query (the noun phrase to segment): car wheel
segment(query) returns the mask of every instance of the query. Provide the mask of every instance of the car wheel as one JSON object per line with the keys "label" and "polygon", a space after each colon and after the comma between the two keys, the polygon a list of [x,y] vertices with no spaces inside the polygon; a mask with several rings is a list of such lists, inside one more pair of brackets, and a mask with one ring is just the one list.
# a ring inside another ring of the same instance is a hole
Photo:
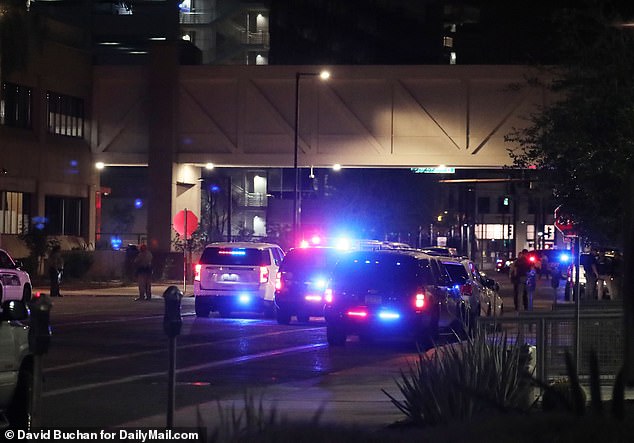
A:
{"label": "car wheel", "polygon": [[297,317],[298,322],[303,323],[308,323],[310,318],[310,316],[306,314],[298,314]]}
{"label": "car wheel", "polygon": [[31,430],[31,403],[33,384],[33,373],[31,368],[26,366],[20,369],[18,377],[18,383],[12,400],[7,411],[7,417],[12,428],[26,430]]}
{"label": "car wheel", "polygon": [[204,318],[208,317],[211,310],[209,304],[200,300],[200,298],[196,298],[195,301],[195,311],[196,317]]}
{"label": "car wheel", "polygon": [[276,318],[275,305],[271,302],[269,302],[265,304],[264,311],[264,317],[269,319]]}
{"label": "car wheel", "polygon": [[229,309],[225,308],[221,308],[220,310],[219,308],[219,316],[222,318],[228,318],[231,316],[231,312]]}
{"label": "car wheel", "polygon": [[327,328],[327,341],[330,346],[344,346],[346,342],[347,337],[345,333],[341,328],[334,326],[329,325]]}
{"label": "car wheel", "polygon": [[291,312],[285,309],[279,309],[279,307],[276,311],[276,319],[278,324],[282,325],[286,325],[290,324],[291,318]]}
{"label": "car wheel", "polygon": [[26,303],[29,303],[32,297],[32,290],[30,286],[29,285],[25,285],[23,290],[22,301]]}

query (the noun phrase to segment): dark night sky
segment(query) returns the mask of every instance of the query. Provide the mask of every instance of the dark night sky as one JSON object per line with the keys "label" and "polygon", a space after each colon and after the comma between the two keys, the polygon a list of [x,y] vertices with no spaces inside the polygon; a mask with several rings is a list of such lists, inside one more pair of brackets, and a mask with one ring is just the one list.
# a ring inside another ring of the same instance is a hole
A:
{"label": "dark night sky", "polygon": [[[447,50],[442,47],[445,23],[457,23],[453,49],[458,53],[458,64],[505,64],[554,63],[558,58],[555,49],[558,32],[566,32],[552,22],[557,12],[567,7],[580,8],[587,4],[586,0],[543,0],[521,1],[495,0],[455,1],[418,0],[271,0],[270,34],[271,38],[270,64],[431,64],[447,62]],[[625,18],[634,16],[634,0],[612,2]]]}

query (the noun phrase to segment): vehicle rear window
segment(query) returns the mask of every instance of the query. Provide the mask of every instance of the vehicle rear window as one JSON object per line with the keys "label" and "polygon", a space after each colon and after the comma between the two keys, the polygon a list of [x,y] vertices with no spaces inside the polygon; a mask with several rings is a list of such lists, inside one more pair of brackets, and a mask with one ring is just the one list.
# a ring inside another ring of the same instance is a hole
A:
{"label": "vehicle rear window", "polygon": [[433,281],[429,261],[425,259],[419,260],[412,257],[392,256],[369,257],[356,256],[352,257],[346,257],[340,261],[335,268],[333,280],[339,289],[352,288],[365,288],[383,291],[396,290],[418,286],[423,283],[429,284]]}
{"label": "vehicle rear window", "polygon": [[270,265],[270,256],[268,250],[262,250],[254,248],[235,248],[207,247],[203,252],[200,260],[200,264],[229,265],[262,266],[266,266]]}
{"label": "vehicle rear window", "polygon": [[461,263],[449,262],[442,262],[450,277],[453,283],[458,284],[465,284],[469,280],[469,276],[465,268]]}
{"label": "vehicle rear window", "polygon": [[285,256],[281,267],[283,271],[296,272],[300,272],[306,270],[324,270],[329,269],[334,266],[340,254],[333,250],[325,249],[294,249]]}

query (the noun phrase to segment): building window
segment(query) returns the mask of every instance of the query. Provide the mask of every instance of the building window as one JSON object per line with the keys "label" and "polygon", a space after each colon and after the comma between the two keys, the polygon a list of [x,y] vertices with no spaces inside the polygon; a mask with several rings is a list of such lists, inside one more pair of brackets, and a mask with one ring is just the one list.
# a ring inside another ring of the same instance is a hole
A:
{"label": "building window", "polygon": [[479,214],[486,214],[490,213],[490,198],[488,197],[478,197],[478,207],[477,209]]}
{"label": "building window", "polygon": [[503,214],[508,214],[510,211],[510,201],[509,197],[505,196],[498,198],[498,213]]}
{"label": "building window", "polygon": [[0,233],[5,234],[21,234],[24,229],[28,228],[30,201],[30,194],[27,194],[18,192],[0,191]]}
{"label": "building window", "polygon": [[78,98],[56,93],[48,91],[47,96],[48,129],[49,133],[62,135],[66,136],[82,138],[84,134],[84,103],[83,99]]}
{"label": "building window", "polygon": [[2,88],[2,101],[0,101],[0,123],[7,126],[21,128],[31,128],[32,96],[32,89],[26,86],[10,83],[3,83]]}
{"label": "building window", "polygon": [[83,227],[84,215],[83,210],[85,206],[84,199],[80,198],[64,197],[47,196],[45,200],[45,214],[48,224],[49,233],[55,235],[67,235],[82,236],[84,225]]}

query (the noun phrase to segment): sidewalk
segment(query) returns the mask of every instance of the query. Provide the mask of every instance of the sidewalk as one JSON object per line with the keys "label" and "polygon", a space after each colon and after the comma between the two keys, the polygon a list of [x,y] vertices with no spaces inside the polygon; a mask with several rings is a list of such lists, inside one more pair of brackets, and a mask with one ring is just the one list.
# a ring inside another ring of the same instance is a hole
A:
{"label": "sidewalk", "polygon": [[[63,296],[84,295],[88,295],[98,297],[106,297],[117,296],[134,297],[138,295],[138,287],[133,283],[125,283],[121,281],[115,280],[106,282],[90,282],[76,281],[62,282],[60,290]],[[181,292],[185,289],[184,296],[193,296],[193,284],[188,283],[184,289],[183,281],[159,281],[152,284],[152,293],[153,297],[161,297],[167,288],[171,286],[176,286]],[[50,288],[39,283],[33,289],[33,293],[50,294]]]}

